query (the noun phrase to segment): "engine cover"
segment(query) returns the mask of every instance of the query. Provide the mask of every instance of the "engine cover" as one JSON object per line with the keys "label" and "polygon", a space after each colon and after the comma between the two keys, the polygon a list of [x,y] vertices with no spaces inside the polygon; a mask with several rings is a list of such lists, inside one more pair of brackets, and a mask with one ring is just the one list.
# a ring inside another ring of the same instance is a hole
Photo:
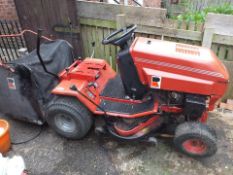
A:
{"label": "engine cover", "polygon": [[143,84],[148,86],[153,89],[158,89],[188,93],[195,94],[207,95],[209,96],[213,95],[219,98],[225,93],[227,87],[229,76],[227,71],[225,67],[212,51],[210,49],[201,47],[184,44],[153,39],[147,38],[139,37],[135,39],[130,48],[130,52],[132,56],[139,75],[140,79]]}

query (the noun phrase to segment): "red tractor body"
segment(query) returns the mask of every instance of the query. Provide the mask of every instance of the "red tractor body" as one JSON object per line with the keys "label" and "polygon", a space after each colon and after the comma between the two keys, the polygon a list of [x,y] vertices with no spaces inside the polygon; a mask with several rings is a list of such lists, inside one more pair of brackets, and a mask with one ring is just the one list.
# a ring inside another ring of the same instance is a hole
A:
{"label": "red tractor body", "polygon": [[[142,84],[152,89],[193,94],[205,95],[209,97],[209,105],[207,110],[212,110],[216,101],[222,97],[227,88],[229,76],[227,71],[224,66],[210,49],[183,44],[139,37],[135,39],[130,48],[130,53],[132,57]],[[76,61],[66,70],[60,73],[61,82],[53,89],[52,93],[59,95],[64,95],[75,96],[91,110],[94,114],[103,114],[103,111],[99,111],[97,106],[76,91],[72,90],[72,86],[75,85],[79,91],[98,105],[100,104],[102,100],[111,100],[116,102],[135,103],[141,103],[141,100],[130,100],[106,96],[102,96],[101,94],[109,80],[114,78],[117,74],[115,72],[105,60],[87,58],[83,61]],[[154,108],[148,111],[131,115],[123,114],[120,111],[115,113],[107,111],[108,115],[129,118],[142,117],[148,114],[152,114],[157,112],[159,107],[159,102],[155,99]],[[179,112],[183,109],[176,107],[169,107],[165,108],[164,106],[161,108],[167,111]],[[95,87],[90,85],[95,85]]]}
{"label": "red tractor body", "polygon": [[[21,111],[25,111],[24,117],[30,114],[36,114],[32,121],[41,124],[45,121],[59,134],[70,139],[80,139],[84,137],[95,122],[95,130],[99,133],[107,133],[115,138],[126,141],[143,140],[154,141],[156,136],[164,134],[174,137],[174,144],[179,151],[192,157],[206,157],[215,154],[217,150],[217,144],[215,132],[206,123],[208,116],[208,112],[214,109],[215,102],[223,96],[228,86],[229,78],[227,70],[210,49],[190,45],[139,37],[134,38],[135,25],[120,29],[103,39],[102,43],[115,45],[120,47],[116,60],[119,72],[114,71],[104,59],[87,58],[74,61],[70,45],[65,41],[56,41],[41,45],[43,59],[40,53],[40,43],[41,31],[39,31],[37,43],[37,52],[32,52],[23,59],[16,60],[11,67],[2,65],[2,82],[7,82],[5,77],[8,81],[8,87],[3,83],[1,88],[3,92],[1,97],[10,103],[0,105],[2,111],[18,115],[18,111],[9,111],[8,106],[15,104],[15,99],[21,102],[25,98]],[[27,112],[30,104],[32,113]],[[99,125],[98,119],[102,120]],[[13,100],[7,99],[11,96]],[[18,86],[17,82],[21,82]]]}

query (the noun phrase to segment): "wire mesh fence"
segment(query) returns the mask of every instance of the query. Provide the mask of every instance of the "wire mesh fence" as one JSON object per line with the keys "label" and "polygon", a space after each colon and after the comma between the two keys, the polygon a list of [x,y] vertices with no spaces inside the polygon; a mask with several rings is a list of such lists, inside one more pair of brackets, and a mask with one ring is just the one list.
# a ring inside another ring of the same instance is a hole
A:
{"label": "wire mesh fence", "polygon": [[[23,36],[17,36],[13,37],[0,37],[0,61],[3,62],[8,62],[16,59],[20,57],[20,53],[21,51],[25,51],[27,47]],[[21,28],[19,22],[15,20],[0,20],[0,35],[5,35],[16,34],[21,32]]]}

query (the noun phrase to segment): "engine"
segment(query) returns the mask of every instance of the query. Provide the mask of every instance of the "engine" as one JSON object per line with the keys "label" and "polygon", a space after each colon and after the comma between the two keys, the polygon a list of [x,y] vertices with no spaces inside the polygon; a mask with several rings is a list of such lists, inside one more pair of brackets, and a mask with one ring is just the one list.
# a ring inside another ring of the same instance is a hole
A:
{"label": "engine", "polygon": [[188,94],[185,96],[184,107],[184,113],[190,121],[191,120],[196,120],[200,117],[201,117],[203,113],[206,109],[206,97],[204,96],[198,95],[194,95]]}
{"label": "engine", "polygon": [[204,112],[206,111],[208,103],[207,102],[207,96],[192,94],[187,94],[175,92],[169,92],[168,95],[168,100],[167,105],[174,106],[182,106],[183,110],[184,109],[183,113],[188,120],[195,120],[195,121],[201,117],[203,113]]}

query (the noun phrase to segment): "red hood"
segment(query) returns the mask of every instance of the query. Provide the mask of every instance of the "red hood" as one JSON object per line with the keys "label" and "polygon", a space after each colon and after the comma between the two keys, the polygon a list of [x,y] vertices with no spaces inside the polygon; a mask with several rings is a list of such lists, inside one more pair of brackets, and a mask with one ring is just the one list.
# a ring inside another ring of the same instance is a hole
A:
{"label": "red hood", "polygon": [[225,67],[222,63],[210,49],[191,45],[183,44],[172,42],[153,39],[147,38],[137,37],[130,48],[131,54],[135,62],[136,63],[150,61],[155,63],[151,64],[156,64],[160,67],[165,66],[169,67],[169,69],[172,73],[172,69],[178,69],[188,73],[192,73],[192,76],[196,77],[201,75],[205,79],[210,79],[224,82],[228,81],[229,77],[228,73]]}

